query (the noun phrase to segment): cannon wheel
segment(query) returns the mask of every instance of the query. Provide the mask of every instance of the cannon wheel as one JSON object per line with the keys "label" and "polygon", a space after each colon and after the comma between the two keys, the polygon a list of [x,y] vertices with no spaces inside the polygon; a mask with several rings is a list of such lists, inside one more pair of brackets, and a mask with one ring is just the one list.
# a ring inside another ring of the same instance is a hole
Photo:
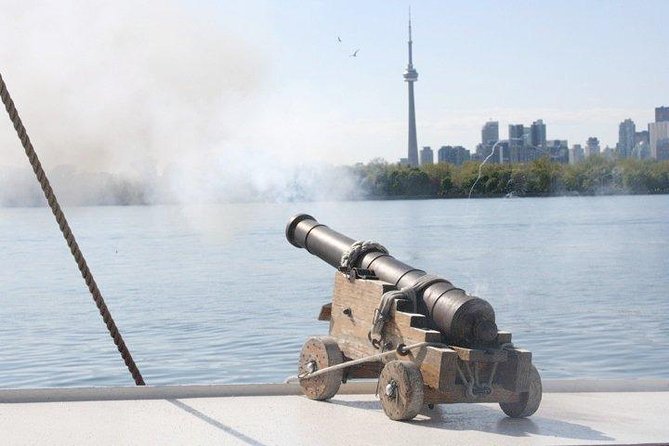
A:
{"label": "cannon wheel", "polygon": [[532,364],[530,371],[529,391],[520,394],[520,398],[519,402],[509,403],[500,402],[500,406],[504,413],[510,417],[515,418],[521,418],[530,416],[535,413],[539,406],[542,398],[542,387],[541,378],[536,368]]}
{"label": "cannon wheel", "polygon": [[384,412],[391,420],[411,420],[417,415],[423,405],[424,397],[423,380],[419,367],[412,362],[395,360],[386,364],[381,373],[378,384],[378,392]]}
{"label": "cannon wheel", "polygon": [[[344,359],[335,339],[331,337],[311,337],[305,343],[302,348],[299,363],[298,374],[311,372],[342,363]],[[332,398],[338,391],[343,379],[343,370],[338,370],[311,378],[304,378],[300,379],[300,385],[305,395],[309,398],[315,400],[326,400]]]}

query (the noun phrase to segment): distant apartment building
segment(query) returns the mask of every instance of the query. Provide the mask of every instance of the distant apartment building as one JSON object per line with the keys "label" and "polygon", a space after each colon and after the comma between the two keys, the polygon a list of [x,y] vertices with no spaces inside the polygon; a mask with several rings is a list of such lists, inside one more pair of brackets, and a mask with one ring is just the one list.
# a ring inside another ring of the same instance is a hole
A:
{"label": "distant apartment building", "polygon": [[650,156],[652,159],[659,160],[669,160],[669,107],[662,106],[655,108],[655,122],[648,125],[649,136]]}
{"label": "distant apartment building", "polygon": [[600,153],[600,145],[599,141],[597,137],[589,137],[586,143],[585,149],[584,150],[584,154],[586,158],[591,157],[589,156],[599,155]]}
{"label": "distant apartment building", "polygon": [[647,130],[642,130],[644,131],[635,132],[635,145],[644,142],[648,145],[650,140],[649,137],[649,131]]}
{"label": "distant apartment building", "polygon": [[536,147],[544,148],[546,144],[546,126],[542,119],[533,122],[530,129],[531,137],[531,146]]}
{"label": "distant apartment building", "polygon": [[655,122],[665,122],[669,121],[669,107],[662,106],[660,107],[655,108]]}
{"label": "distant apartment building", "polygon": [[434,163],[434,161],[433,150],[428,146],[424,146],[420,152],[420,165],[430,165]]}
{"label": "distant apartment building", "polygon": [[650,144],[644,140],[640,140],[634,146],[630,156],[632,158],[643,160],[650,159],[651,157]]}
{"label": "distant apartment building", "polygon": [[469,161],[471,157],[470,151],[461,146],[442,146],[437,152],[438,163],[448,163],[456,165],[462,165],[465,161]]}
{"label": "distant apartment building", "polygon": [[491,146],[496,143],[499,139],[499,121],[490,121],[485,123],[482,129],[481,134],[482,135],[481,140],[482,145],[487,146]]}
{"label": "distant apartment building", "polygon": [[508,162],[513,163],[521,163],[526,161],[526,146],[524,138],[524,126],[521,124],[510,124],[508,128],[508,143],[509,147]]}
{"label": "distant apartment building", "polygon": [[[478,161],[482,161],[488,159],[490,163],[497,163],[499,160],[499,141],[488,145],[478,144],[475,153],[470,158]],[[497,156],[491,156],[492,151],[494,146],[496,155]]]}
{"label": "distant apartment building", "polygon": [[651,158],[658,160],[669,160],[669,121],[659,121],[661,122],[649,123],[650,153]]}
{"label": "distant apartment building", "polygon": [[524,146],[528,147],[531,146],[531,127],[523,127],[523,142]]}
{"label": "distant apartment building", "polygon": [[583,147],[579,144],[576,144],[570,149],[569,154],[569,163],[571,164],[575,164],[583,161],[585,157],[584,155],[584,151]]}
{"label": "distant apartment building", "polygon": [[646,130],[635,132],[634,145],[630,155],[631,158],[639,159],[643,160],[650,159],[650,143],[649,132],[650,131]]}
{"label": "distant apartment building", "polygon": [[569,149],[567,140],[550,140],[546,142],[546,151],[551,160],[564,164],[569,164]]}
{"label": "distant apartment building", "polygon": [[616,150],[619,158],[629,158],[635,145],[636,127],[634,121],[628,118],[619,124],[619,133],[618,142],[616,146]]}

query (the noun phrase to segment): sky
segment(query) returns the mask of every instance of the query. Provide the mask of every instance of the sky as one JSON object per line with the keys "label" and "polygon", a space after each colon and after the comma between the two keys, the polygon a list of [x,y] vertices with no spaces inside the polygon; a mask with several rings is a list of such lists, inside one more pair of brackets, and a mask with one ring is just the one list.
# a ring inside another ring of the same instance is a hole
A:
{"label": "sky", "polygon": [[[419,146],[461,145],[473,149],[480,140],[480,128],[487,119],[499,120],[503,138],[509,123],[529,124],[536,119],[545,120],[549,139],[567,139],[570,144],[583,143],[590,136],[598,136],[605,146],[617,143],[618,123],[630,117],[643,129],[653,118],[653,107],[669,104],[669,58],[663,56],[667,53],[666,18],[669,13],[669,1],[585,1],[486,1],[468,2],[446,1],[418,1],[412,2],[415,66],[419,73],[416,94]],[[309,150],[309,146],[327,147],[330,161],[365,161],[377,156],[396,161],[406,150],[407,91],[402,76],[406,63],[408,1],[368,1],[308,2],[284,1],[250,8],[266,12],[246,38],[263,48],[271,41],[273,101],[286,104],[286,119],[292,119],[278,134]],[[358,58],[347,56],[359,47]]]}
{"label": "sky", "polygon": [[[407,63],[407,24],[409,1],[320,1],[206,0],[63,2],[0,0],[4,12],[0,20],[0,69],[34,139],[53,148],[47,163],[88,163],[98,170],[163,169],[194,162],[195,153],[215,154],[226,163],[263,163],[267,170],[278,164],[320,163],[347,165],[380,157],[392,162],[407,155],[407,91],[402,75]],[[508,124],[545,120],[548,139],[567,139],[570,145],[583,144],[590,135],[599,137],[603,146],[617,143],[618,123],[629,117],[643,130],[653,119],[654,106],[669,105],[669,63],[666,33],[667,1],[412,1],[414,64],[419,74],[415,95],[419,146],[462,145],[473,150],[480,139],[480,130],[485,120],[499,120],[501,137],[506,137]],[[0,165],[23,162],[14,147],[8,149],[12,129],[0,120]]]}

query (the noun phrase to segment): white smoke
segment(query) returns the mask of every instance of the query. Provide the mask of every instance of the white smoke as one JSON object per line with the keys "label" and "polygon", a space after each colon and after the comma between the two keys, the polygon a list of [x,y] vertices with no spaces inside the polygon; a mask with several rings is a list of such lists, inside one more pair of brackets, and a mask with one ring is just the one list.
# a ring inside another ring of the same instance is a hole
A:
{"label": "white smoke", "polygon": [[[42,1],[2,2],[0,20],[0,69],[39,154],[61,200],[68,204],[236,201],[253,199],[282,200],[348,196],[350,180],[338,170],[310,166],[306,170],[298,163],[285,161],[278,149],[285,147],[267,136],[252,138],[253,147],[245,147],[242,141],[263,118],[263,103],[271,67],[264,48],[257,48],[214,19],[213,5],[191,5],[176,1],[112,1],[91,2],[73,0],[58,2]],[[36,186],[29,186],[31,171],[7,117],[0,118],[0,205],[33,205],[41,202]],[[320,179],[313,178],[315,172],[321,172]],[[330,174],[333,183],[325,182]]]}

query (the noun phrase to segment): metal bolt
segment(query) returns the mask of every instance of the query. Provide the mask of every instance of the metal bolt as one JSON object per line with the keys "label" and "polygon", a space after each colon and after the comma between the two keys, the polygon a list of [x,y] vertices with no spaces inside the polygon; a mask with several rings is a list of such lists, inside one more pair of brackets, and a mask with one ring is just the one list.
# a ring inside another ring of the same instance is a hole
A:
{"label": "metal bolt", "polygon": [[316,370],[316,362],[312,360],[313,361],[309,361],[306,365],[306,369],[309,374],[314,373]]}
{"label": "metal bolt", "polygon": [[393,398],[395,397],[397,390],[397,385],[395,381],[391,381],[386,385],[385,389],[385,393],[387,397]]}

